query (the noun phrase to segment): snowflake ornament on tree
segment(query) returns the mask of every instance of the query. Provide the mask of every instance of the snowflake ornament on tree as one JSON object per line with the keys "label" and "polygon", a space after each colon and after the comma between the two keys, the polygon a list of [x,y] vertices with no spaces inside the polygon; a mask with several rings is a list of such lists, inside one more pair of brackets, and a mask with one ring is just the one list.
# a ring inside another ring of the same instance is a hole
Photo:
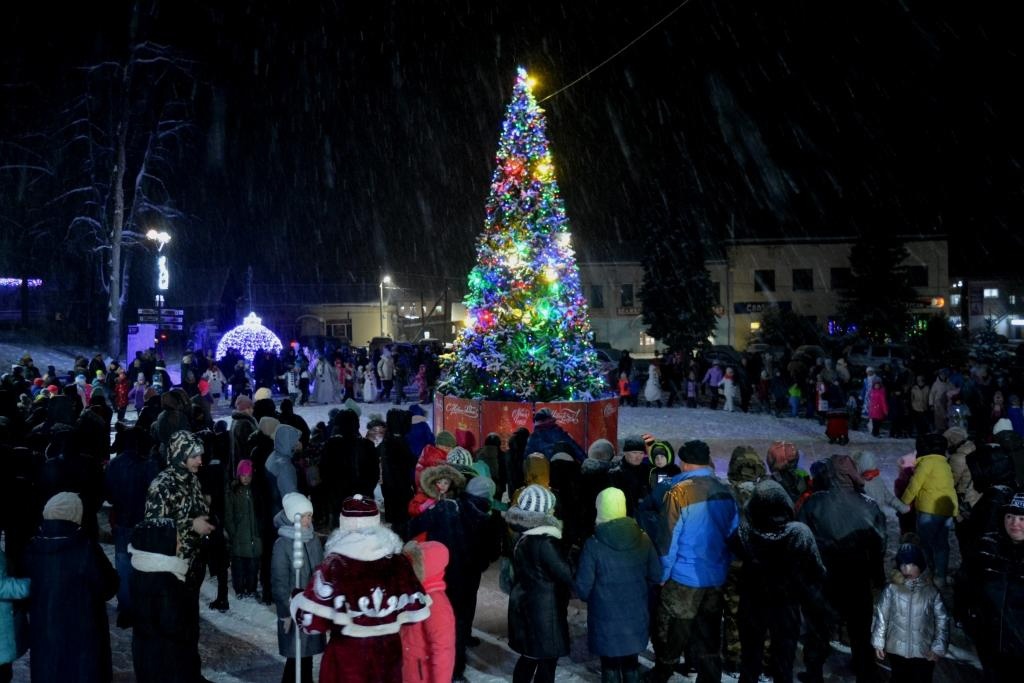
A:
{"label": "snowflake ornament on tree", "polygon": [[243,320],[243,325],[237,326],[224,334],[218,343],[215,355],[216,360],[221,360],[231,348],[239,351],[251,367],[257,351],[270,351],[276,354],[281,352],[283,348],[282,342],[272,331],[262,325],[261,319],[252,312]]}
{"label": "snowflake ornament on tree", "polygon": [[519,69],[512,100],[506,111],[486,212],[484,232],[477,241],[477,264],[469,274],[466,327],[457,339],[453,353],[446,359],[448,375],[439,390],[458,397],[509,400],[575,400],[600,396],[606,390],[594,349],[587,307],[583,296],[564,207],[555,178],[553,161],[545,134],[545,118],[531,91],[532,83],[524,69]]}

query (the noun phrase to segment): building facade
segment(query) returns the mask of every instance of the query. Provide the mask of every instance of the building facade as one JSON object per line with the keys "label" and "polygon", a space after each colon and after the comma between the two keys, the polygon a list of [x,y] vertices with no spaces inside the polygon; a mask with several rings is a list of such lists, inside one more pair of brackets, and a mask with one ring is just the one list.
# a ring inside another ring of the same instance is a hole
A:
{"label": "building facade", "polygon": [[1019,277],[995,278],[982,279],[965,277],[952,282],[949,293],[950,314],[951,320],[959,329],[966,323],[970,330],[981,330],[990,325],[994,332],[1005,336],[1012,341],[1024,340],[1024,280]]}
{"label": "building facade", "polygon": [[[705,262],[717,293],[719,323],[710,342],[744,349],[758,329],[762,313],[772,306],[792,311],[809,319],[827,334],[836,321],[840,300],[839,290],[846,286],[850,277],[849,256],[854,240],[838,238],[800,238],[783,240],[735,240],[723,244],[723,257]],[[639,260],[582,261],[579,267],[596,340],[642,357],[651,355],[664,347],[646,334],[639,295],[644,270]],[[947,240],[943,238],[905,238],[905,247],[909,253],[906,263],[919,297],[914,312],[923,316],[948,311],[949,277]]]}

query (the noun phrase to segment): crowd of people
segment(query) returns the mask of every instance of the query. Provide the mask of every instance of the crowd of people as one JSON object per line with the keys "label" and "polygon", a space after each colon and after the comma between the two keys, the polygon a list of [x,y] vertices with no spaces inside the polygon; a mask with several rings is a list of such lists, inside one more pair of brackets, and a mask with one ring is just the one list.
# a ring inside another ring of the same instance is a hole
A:
{"label": "crowd of people", "polygon": [[[481,577],[494,563],[508,600],[509,646],[520,655],[511,677],[516,682],[553,680],[559,658],[569,655],[568,603],[573,596],[587,603],[587,641],[606,681],[668,681],[676,671],[696,671],[698,681],[717,681],[728,671],[747,681],[793,681],[798,641],[803,641],[801,681],[822,681],[836,639],[848,642],[857,681],[880,681],[883,663],[893,681],[931,680],[936,661],[949,654],[950,632],[959,625],[973,643],[988,681],[1013,681],[1024,660],[1024,448],[1011,400],[996,423],[922,421],[914,454],[902,459],[895,487],[885,482],[870,451],[835,455],[800,468],[801,454],[792,443],[776,442],[763,455],[744,445],[733,450],[724,479],[715,473],[709,444],[694,440],[676,446],[651,434],[627,436],[620,447],[604,440],[578,445],[543,408],[531,425],[510,435],[434,432],[419,402],[362,419],[367,404],[337,393],[327,420],[311,426],[294,410],[303,393],[284,381],[276,401],[269,386],[232,395],[231,420],[213,420],[211,386],[191,396],[185,387],[165,384],[155,361],[136,420],[114,420],[105,382],[110,364],[88,392],[49,373],[36,397],[0,388],[0,456],[6,464],[0,494],[4,549],[0,562],[0,681],[11,679],[11,663],[30,647],[32,680],[109,681],[112,674],[106,602],[116,596],[116,627],[132,630],[132,656],[138,681],[203,681],[199,653],[200,587],[209,574],[218,587],[211,609],[229,612],[232,600],[258,600],[273,607],[284,680],[312,680],[313,656],[321,656],[320,681],[463,681]],[[114,548],[113,564],[99,546],[101,510],[106,503]],[[644,673],[638,657],[653,642],[654,668]],[[296,547],[302,548],[299,586],[292,566]],[[956,536],[959,558],[950,553],[950,533]],[[28,393],[38,385],[23,368]]]}
{"label": "crowd of people", "polygon": [[1024,396],[1024,376],[995,370],[972,359],[962,366],[938,367],[931,361],[913,356],[905,363],[896,361],[878,366],[854,367],[843,357],[797,355],[777,359],[768,352],[737,355],[732,363],[715,358],[692,359],[679,352],[667,352],[643,366],[623,351],[616,369],[609,372],[608,384],[617,392],[623,405],[704,407],[729,411],[766,412],[781,416],[826,420],[830,414],[843,413],[853,430],[866,425],[874,436],[882,436],[882,429],[892,438],[910,438],[959,426],[985,441],[992,436],[992,427],[1000,418],[1009,418],[1019,430],[1024,428],[1020,397]]}

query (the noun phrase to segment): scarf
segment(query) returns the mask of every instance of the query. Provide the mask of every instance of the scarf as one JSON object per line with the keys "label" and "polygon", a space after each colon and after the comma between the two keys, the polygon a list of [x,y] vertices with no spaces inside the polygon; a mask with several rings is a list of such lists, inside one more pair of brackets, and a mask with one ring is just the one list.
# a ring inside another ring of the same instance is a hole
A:
{"label": "scarf", "polygon": [[141,572],[155,573],[160,572],[170,572],[180,581],[184,582],[189,566],[189,562],[179,557],[138,550],[129,544],[128,551],[131,555],[131,564],[133,568]]}
{"label": "scarf", "polygon": [[[288,526],[287,525],[278,527],[278,536],[294,540],[296,535],[294,526]],[[314,530],[311,528],[301,528],[300,531],[301,532],[300,537],[303,543],[313,540],[314,536]]]}

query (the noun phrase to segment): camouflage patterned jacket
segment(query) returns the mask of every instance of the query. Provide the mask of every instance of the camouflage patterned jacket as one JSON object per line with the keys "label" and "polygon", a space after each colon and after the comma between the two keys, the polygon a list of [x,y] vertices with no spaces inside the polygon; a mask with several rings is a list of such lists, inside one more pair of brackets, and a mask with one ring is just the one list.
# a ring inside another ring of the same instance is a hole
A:
{"label": "camouflage patterned jacket", "polygon": [[186,469],[184,463],[173,463],[166,468],[152,481],[148,490],[144,515],[146,519],[169,518],[174,521],[180,541],[179,557],[190,560],[197,554],[201,538],[193,529],[193,518],[209,514],[209,509],[202,494],[198,477]]}

